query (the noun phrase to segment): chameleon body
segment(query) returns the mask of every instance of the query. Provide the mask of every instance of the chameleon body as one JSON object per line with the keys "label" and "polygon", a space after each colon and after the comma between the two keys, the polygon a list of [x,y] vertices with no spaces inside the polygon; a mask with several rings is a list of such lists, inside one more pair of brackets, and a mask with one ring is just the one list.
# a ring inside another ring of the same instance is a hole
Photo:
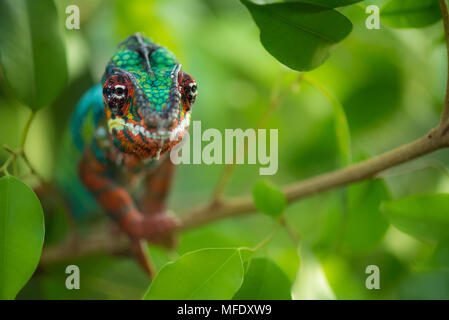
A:
{"label": "chameleon body", "polygon": [[144,268],[149,269],[140,245],[140,240],[145,239],[158,243],[165,243],[172,241],[166,237],[176,228],[177,222],[172,216],[167,214],[164,203],[169,191],[174,167],[168,155],[169,151],[182,140],[189,127],[191,109],[197,95],[197,85],[191,76],[183,71],[175,56],[167,49],[138,34],[134,34],[123,41],[106,66],[101,83],[90,89],[81,99],[72,117],[71,132],[75,145],[82,153],[78,168],[78,173],[81,183],[95,199],[101,209],[114,219],[123,231],[129,235],[134,251]]}

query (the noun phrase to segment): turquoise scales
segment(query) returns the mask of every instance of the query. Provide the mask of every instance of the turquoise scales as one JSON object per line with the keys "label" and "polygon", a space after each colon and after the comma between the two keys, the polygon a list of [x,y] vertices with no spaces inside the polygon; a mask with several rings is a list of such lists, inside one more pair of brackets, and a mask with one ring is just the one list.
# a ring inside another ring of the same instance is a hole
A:
{"label": "turquoise scales", "polygon": [[162,48],[154,52],[151,57],[154,62],[151,64],[154,75],[140,72],[142,66],[140,57],[138,53],[130,50],[125,47],[119,50],[110,60],[118,66],[118,67],[125,68],[135,76],[139,83],[143,83],[142,88],[149,99],[150,104],[156,111],[161,112],[169,92],[171,83],[170,74],[176,63],[176,58],[172,53],[164,48]]}
{"label": "turquoise scales", "polygon": [[[168,193],[173,172],[173,166],[167,154],[183,137],[189,127],[191,109],[197,96],[197,85],[191,76],[184,72],[173,54],[165,48],[153,43],[139,34],[135,34],[123,41],[107,65],[100,85],[96,85],[83,96],[75,110],[71,123],[71,133],[74,144],[83,155],[77,157],[79,162],[78,171],[80,179],[67,179],[62,182],[65,192],[77,190],[72,202],[77,212],[88,211],[94,207],[85,204],[88,198],[94,198],[101,209],[110,215],[131,238],[133,250],[143,267],[149,272],[149,267],[144,259],[139,242],[141,238],[160,243],[171,243],[173,237],[169,236],[176,226],[176,221],[165,210],[165,199]],[[132,196],[130,187],[139,177],[143,184],[136,196]],[[73,151],[70,156],[76,157]]]}

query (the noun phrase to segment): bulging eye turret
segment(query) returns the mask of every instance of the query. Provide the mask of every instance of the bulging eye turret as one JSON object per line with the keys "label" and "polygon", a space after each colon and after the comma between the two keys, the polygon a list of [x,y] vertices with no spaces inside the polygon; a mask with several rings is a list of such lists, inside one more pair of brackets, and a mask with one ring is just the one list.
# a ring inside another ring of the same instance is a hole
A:
{"label": "bulging eye turret", "polygon": [[130,102],[130,90],[132,90],[131,82],[126,76],[120,75],[113,75],[104,82],[103,88],[103,94],[104,100],[111,111],[114,115],[123,116],[127,112]]}
{"label": "bulging eye turret", "polygon": [[189,91],[189,97],[191,101],[191,103],[194,103],[195,99],[197,95],[197,85],[195,81],[189,83],[190,90]]}
{"label": "bulging eye turret", "polygon": [[181,94],[184,106],[187,110],[190,110],[196,99],[198,93],[197,90],[197,85],[194,79],[188,74],[182,71],[181,70],[182,73],[179,78],[179,82],[180,86]]}

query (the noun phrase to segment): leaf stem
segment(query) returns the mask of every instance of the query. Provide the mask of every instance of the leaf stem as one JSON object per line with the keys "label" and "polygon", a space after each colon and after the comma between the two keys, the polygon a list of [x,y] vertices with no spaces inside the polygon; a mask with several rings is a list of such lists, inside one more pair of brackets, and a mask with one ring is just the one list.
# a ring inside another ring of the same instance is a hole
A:
{"label": "leaf stem", "polygon": [[[299,73],[291,85],[285,91],[281,92],[279,88],[279,84],[275,85],[271,93],[270,103],[265,113],[261,117],[258,122],[255,129],[258,129],[264,127],[271,116],[274,112],[281,104],[287,94],[291,92],[298,83],[300,83],[303,77],[303,73]],[[213,205],[219,203],[222,198],[226,188],[229,183],[236,166],[235,161],[231,164],[227,164],[224,169],[214,190],[211,203],[213,207]],[[239,152],[247,152],[247,144],[246,140],[243,149]]]}
{"label": "leaf stem", "polygon": [[23,131],[22,134],[21,142],[20,147],[23,151],[26,141],[29,131],[31,124],[36,114],[34,110],[32,110],[29,116]]}

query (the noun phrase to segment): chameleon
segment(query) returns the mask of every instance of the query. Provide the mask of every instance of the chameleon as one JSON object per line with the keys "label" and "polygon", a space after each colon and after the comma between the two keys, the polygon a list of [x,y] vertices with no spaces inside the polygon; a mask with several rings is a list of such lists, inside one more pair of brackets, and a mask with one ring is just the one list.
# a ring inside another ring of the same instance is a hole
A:
{"label": "chameleon", "polygon": [[189,127],[192,107],[197,97],[197,84],[193,78],[185,72],[173,53],[137,32],[121,42],[107,64],[100,83],[94,86],[85,93],[76,107],[72,117],[70,129],[73,141],[76,147],[82,154],[78,162],[78,175],[81,183],[103,211],[107,213],[130,238],[132,250],[139,262],[146,271],[151,271],[141,245],[142,239],[155,243],[170,245],[174,242],[172,235],[178,224],[174,216],[167,212],[165,202],[170,189],[174,170],[174,166],[170,160],[169,151],[181,142]]}

